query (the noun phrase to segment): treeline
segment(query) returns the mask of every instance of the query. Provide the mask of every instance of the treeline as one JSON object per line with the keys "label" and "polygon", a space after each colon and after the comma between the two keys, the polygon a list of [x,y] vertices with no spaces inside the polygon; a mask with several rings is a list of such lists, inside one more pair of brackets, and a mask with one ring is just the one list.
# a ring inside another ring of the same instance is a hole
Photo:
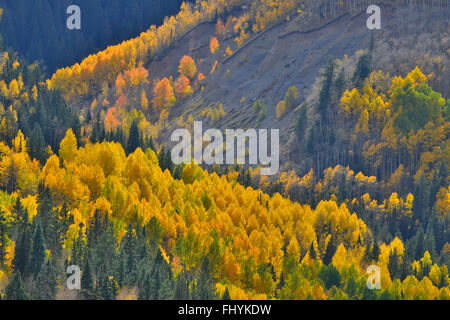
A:
{"label": "treeline", "polygon": [[[67,0],[60,1],[42,0],[33,1],[31,4],[24,1],[3,0],[0,5],[4,10],[0,31],[4,39],[4,46],[13,48],[30,61],[43,61],[47,68],[47,72],[51,74],[57,69],[80,61],[88,55],[104,49],[109,46],[131,38],[148,29],[152,25],[160,25],[165,17],[178,13],[182,0],[135,0],[131,1],[111,0],[80,0],[75,2]],[[78,5],[81,10],[82,23],[81,30],[74,31],[66,29],[66,21],[68,17],[65,10],[72,4]]]}
{"label": "treeline", "polygon": [[[252,32],[260,32],[275,24],[284,20],[290,14],[295,14],[297,8],[304,0],[251,1],[247,0],[214,0],[206,2],[197,0],[194,5],[188,2],[183,3],[178,14],[164,20],[164,24],[159,27],[153,26],[138,37],[124,42],[88,57],[78,64],[65,68],[57,70],[48,83],[49,88],[61,89],[66,97],[70,99],[81,96],[86,96],[90,97],[100,92],[103,87],[113,85],[116,78],[121,73],[134,68],[141,64],[147,67],[154,58],[162,55],[188,32],[200,24],[207,22],[230,21],[226,25],[222,25],[224,35],[229,34],[236,36],[235,40],[238,46],[242,45]],[[238,14],[237,18],[232,15],[236,10]]]}

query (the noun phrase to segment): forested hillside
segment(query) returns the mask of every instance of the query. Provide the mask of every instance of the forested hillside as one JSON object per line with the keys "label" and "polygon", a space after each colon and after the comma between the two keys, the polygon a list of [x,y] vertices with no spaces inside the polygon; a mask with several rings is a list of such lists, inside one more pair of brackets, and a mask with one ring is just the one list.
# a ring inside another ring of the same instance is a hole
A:
{"label": "forested hillside", "polygon": [[[450,5],[443,1],[386,1],[382,6],[384,30],[368,31],[365,10],[371,1],[245,0],[213,0],[182,5],[179,13],[134,38],[85,58],[82,62],[59,69],[47,80],[36,63],[29,65],[12,52],[0,53],[0,299],[449,299],[450,301],[450,177],[449,21]],[[204,128],[280,128],[281,169],[275,177],[261,176],[259,166],[172,164],[170,135],[177,127],[192,130],[195,119],[203,121]],[[67,289],[67,266],[76,265],[82,269],[81,290]],[[375,265],[380,268],[381,289],[368,289],[366,268]]]}
{"label": "forested hillside", "polygon": [[[75,2],[67,0],[41,0],[31,1],[0,0],[0,8],[4,8],[3,21],[0,25],[0,32],[3,36],[3,47],[10,47],[19,52],[30,62],[41,61],[47,66],[47,72],[51,74],[58,68],[79,62],[85,57],[107,47],[136,36],[147,29],[152,25],[160,25],[166,17],[177,13],[183,0],[132,0],[128,1],[118,0],[80,0]],[[66,9],[73,4],[80,6],[82,17],[82,30],[67,30],[66,25],[67,14]]]}

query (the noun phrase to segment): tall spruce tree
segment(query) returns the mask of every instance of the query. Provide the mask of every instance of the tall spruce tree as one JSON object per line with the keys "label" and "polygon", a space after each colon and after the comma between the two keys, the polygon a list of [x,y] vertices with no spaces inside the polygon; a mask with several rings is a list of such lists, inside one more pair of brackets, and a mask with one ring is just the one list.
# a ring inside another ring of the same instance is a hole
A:
{"label": "tall spruce tree", "polygon": [[29,296],[25,289],[20,271],[16,271],[5,289],[5,299],[8,300],[29,300]]}
{"label": "tall spruce tree", "polygon": [[89,259],[86,259],[85,263],[83,267],[81,281],[81,289],[84,290],[88,291],[92,291],[94,287],[94,284],[92,276],[92,271],[90,266]]}
{"label": "tall spruce tree", "polygon": [[31,226],[28,222],[28,217],[26,216],[25,220],[19,232],[18,238],[16,242],[15,252],[13,262],[14,271],[19,273],[25,277],[28,275],[30,263],[30,245],[32,241]]}
{"label": "tall spruce tree", "polygon": [[202,264],[198,281],[197,288],[198,292],[198,296],[200,300],[211,300],[215,298],[216,297],[215,293],[215,289],[214,287],[215,283],[214,280],[211,275],[211,271],[209,265],[209,258],[205,257]]}
{"label": "tall spruce tree", "polygon": [[36,278],[39,273],[45,261],[46,255],[46,249],[42,229],[40,222],[38,222],[34,231],[32,247],[30,254],[30,271]]}
{"label": "tall spruce tree", "polygon": [[335,243],[334,238],[332,237],[329,242],[326,248],[325,253],[323,257],[323,262],[325,265],[329,265],[330,264],[335,253],[337,249],[337,247]]}
{"label": "tall spruce tree", "polygon": [[372,58],[371,54],[367,53],[365,53],[359,57],[353,76],[353,83],[355,87],[362,87],[363,84],[365,79],[369,77],[369,76],[372,71]]}
{"label": "tall spruce tree", "polygon": [[56,296],[57,282],[55,271],[51,259],[46,259],[46,261],[43,265],[41,270],[38,275],[37,280],[34,285],[33,299],[44,300],[54,300]]}
{"label": "tall spruce tree", "polygon": [[7,246],[6,240],[7,242],[6,233],[6,219],[4,215],[4,211],[2,209],[0,212],[0,271],[4,268],[6,260],[6,244]]}
{"label": "tall spruce tree", "polygon": [[126,151],[127,149],[127,154],[131,154],[132,153],[138,148],[141,146],[141,140],[137,121],[133,121],[131,127],[130,126],[129,137],[127,142]]}

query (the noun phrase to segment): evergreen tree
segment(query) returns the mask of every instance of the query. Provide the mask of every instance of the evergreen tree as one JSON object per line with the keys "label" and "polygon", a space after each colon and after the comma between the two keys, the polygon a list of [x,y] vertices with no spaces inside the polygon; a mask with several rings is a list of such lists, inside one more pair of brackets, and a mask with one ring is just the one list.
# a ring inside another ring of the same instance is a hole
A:
{"label": "evergreen tree", "polygon": [[163,146],[158,154],[158,162],[160,167],[162,171],[165,171],[167,169],[166,154],[165,149]]}
{"label": "evergreen tree", "polygon": [[317,259],[317,255],[314,247],[314,243],[312,241],[309,252],[310,256],[313,260],[316,260]]}
{"label": "evergreen tree", "polygon": [[188,300],[190,297],[189,283],[186,271],[182,271],[177,277],[175,287],[174,296],[174,300]]}
{"label": "evergreen tree", "polygon": [[54,300],[56,295],[57,283],[55,271],[52,263],[51,259],[47,259],[38,275],[37,280],[35,284],[34,292],[33,296],[37,299],[42,300]]}
{"label": "evergreen tree", "polygon": [[84,237],[80,228],[76,237],[73,242],[71,257],[71,262],[76,265],[83,265],[84,255],[86,251]]}
{"label": "evergreen tree", "polygon": [[418,260],[422,258],[425,252],[424,241],[424,235],[422,227],[419,227],[419,229],[416,234],[415,256],[415,260]]}
{"label": "evergreen tree", "polygon": [[214,280],[211,275],[211,271],[209,265],[209,259],[205,257],[203,260],[203,262],[201,267],[200,276],[198,280],[198,296],[200,300],[211,300],[215,298],[215,287],[214,289],[215,284]]}
{"label": "evergreen tree", "polygon": [[223,293],[222,300],[226,301],[224,300],[231,300],[231,297],[229,293],[228,286],[225,290],[224,295]]}
{"label": "evergreen tree", "polygon": [[336,91],[336,95],[337,97],[341,97],[346,87],[345,70],[343,67],[339,73],[339,74],[334,83],[334,86]]}
{"label": "evergreen tree", "polygon": [[334,62],[330,59],[323,75],[324,77],[321,90],[319,94],[319,100],[318,109],[320,116],[321,114],[322,119],[326,119],[326,111],[330,102],[331,98],[331,92],[333,80],[335,66]]}
{"label": "evergreen tree", "polygon": [[158,268],[154,268],[151,272],[146,272],[146,274],[142,285],[142,289],[140,290],[139,297],[140,300],[158,300],[159,298],[159,289],[161,285],[159,269]]}
{"label": "evergreen tree", "polygon": [[379,256],[381,252],[381,250],[380,249],[377,241],[375,241],[373,245],[372,250],[371,256],[372,260],[376,262],[377,261],[378,261]]}
{"label": "evergreen tree", "polygon": [[133,121],[131,127],[130,126],[129,137],[127,143],[127,154],[129,154],[133,153],[136,149],[140,147],[140,135],[137,121]]}
{"label": "evergreen tree", "polygon": [[369,77],[369,76],[372,71],[372,57],[370,54],[366,53],[366,54],[361,55],[358,60],[356,68],[353,75],[353,84],[357,87],[361,87],[363,84],[365,79]]}
{"label": "evergreen tree", "polygon": [[400,263],[399,257],[395,248],[394,250],[390,255],[389,257],[388,268],[389,273],[392,280],[396,278],[398,278],[399,273]]}
{"label": "evergreen tree", "polygon": [[23,208],[20,197],[18,196],[15,203],[13,210],[15,216],[15,220],[17,225],[17,229],[20,230],[27,224],[28,224],[28,215],[27,211]]}
{"label": "evergreen tree", "polygon": [[165,158],[166,162],[166,166],[170,173],[171,172],[172,174],[173,170],[173,164],[171,156],[171,152],[170,149],[167,149]]}
{"label": "evergreen tree", "polygon": [[5,289],[5,299],[8,300],[29,300],[29,297],[25,289],[24,285],[22,281],[22,277],[20,271],[16,271]]}
{"label": "evergreen tree", "polygon": [[430,183],[429,201],[428,206],[429,208],[433,208],[433,207],[436,202],[436,195],[438,192],[440,188],[441,184],[441,180],[438,172],[436,171],[434,171],[433,176]]}
{"label": "evergreen tree", "polygon": [[323,281],[324,285],[327,290],[331,289],[334,286],[339,287],[341,282],[342,277],[341,276],[339,272],[333,264],[329,264],[328,266],[323,266],[320,270],[318,275],[321,280]]}
{"label": "evergreen tree", "polygon": [[334,238],[332,237],[327,245],[325,253],[323,257],[323,262],[325,265],[329,265],[330,264],[335,253],[337,249],[337,247],[335,243]]}
{"label": "evergreen tree", "polygon": [[89,259],[86,259],[86,261],[83,267],[81,279],[81,289],[90,292],[88,291],[92,291],[94,287],[94,284],[92,276],[92,271],[90,266]]}
{"label": "evergreen tree", "polygon": [[126,261],[125,266],[125,282],[128,284],[134,284],[136,280],[136,246],[137,240],[135,234],[135,232],[129,223],[124,240],[123,249]]}
{"label": "evergreen tree", "polygon": [[6,219],[4,216],[4,212],[5,211],[1,210],[0,215],[0,271],[4,268],[6,260],[6,244],[7,246],[6,240],[7,242],[6,235]]}
{"label": "evergreen tree", "polygon": [[407,257],[407,255],[404,255],[401,264],[398,278],[403,282],[405,280],[407,276],[411,274],[411,266],[410,262]]}
{"label": "evergreen tree", "polygon": [[30,271],[34,276],[38,275],[45,261],[46,255],[46,249],[42,229],[40,222],[38,222],[36,226],[33,238],[32,248],[30,254]]}
{"label": "evergreen tree", "polygon": [[46,163],[45,162],[47,157],[45,140],[41,127],[39,123],[35,123],[35,124],[29,138],[29,154],[31,158],[35,158],[42,164]]}
{"label": "evergreen tree", "polygon": [[28,219],[26,215],[26,218],[20,231],[18,239],[16,243],[15,252],[13,260],[14,271],[19,273],[25,276],[28,275],[30,263],[30,245],[32,240],[31,231],[31,227],[28,223]]}
{"label": "evergreen tree", "polygon": [[49,248],[52,252],[59,251],[59,246],[61,245],[60,238],[61,235],[58,232],[58,227],[59,220],[56,213],[53,209],[54,205],[50,189],[40,184],[39,187],[38,201],[39,203],[38,209],[38,213],[37,217],[40,223],[45,241],[46,248]]}
{"label": "evergreen tree", "polygon": [[413,218],[418,220],[423,223],[425,219],[428,206],[429,202],[429,187],[426,179],[423,173],[414,187],[413,197],[414,195],[413,210],[412,208],[413,214]]}
{"label": "evergreen tree", "polygon": [[297,116],[295,124],[295,132],[298,138],[302,139],[305,133],[306,128],[308,120],[306,103],[305,105],[304,103],[297,114]]}

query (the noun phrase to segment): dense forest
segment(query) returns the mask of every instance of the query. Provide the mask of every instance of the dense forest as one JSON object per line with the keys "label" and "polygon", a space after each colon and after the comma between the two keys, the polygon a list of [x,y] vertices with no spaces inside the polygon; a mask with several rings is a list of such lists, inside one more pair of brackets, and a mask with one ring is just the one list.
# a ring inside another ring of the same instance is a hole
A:
{"label": "dense forest", "polygon": [[[228,58],[263,31],[296,17],[318,25],[343,12],[358,13],[366,3],[351,1],[274,1],[215,0],[182,5],[179,13],[131,40],[92,55],[78,64],[58,70],[47,81],[39,64],[29,64],[11,50],[0,53],[0,299],[354,299],[450,299],[449,267],[450,259],[450,102],[446,86],[446,69],[435,67],[449,57],[424,57],[420,63],[410,60],[402,66],[408,71],[389,68],[376,51],[383,47],[373,39],[367,48],[343,59],[330,59],[316,80],[316,89],[298,106],[299,89],[293,85],[275,106],[277,120],[294,114],[290,158],[298,159],[294,170],[286,167],[274,179],[259,175],[260,169],[235,165],[204,167],[191,163],[174,166],[168,146],[162,139],[171,119],[180,127],[190,128],[195,118],[171,117],[175,105],[205,90],[205,80],[217,70],[220,58]],[[177,73],[151,80],[149,72],[156,60],[181,41],[186,33],[203,22],[215,28],[206,51],[215,58],[208,74],[199,71],[200,62],[186,52],[176,64]],[[203,109],[198,117],[217,124],[228,116],[222,104],[213,109]],[[81,267],[81,290],[69,290],[66,285],[68,265]],[[381,290],[368,289],[366,267],[377,264],[381,272]],[[266,117],[266,104],[256,99],[251,110],[260,119]],[[231,38],[236,47],[222,45]],[[441,9],[443,2],[433,1]]]}
{"label": "dense forest", "polygon": [[[130,1],[114,0],[80,0],[75,2],[67,0],[58,1],[46,0],[26,1],[0,0],[0,7],[4,10],[2,23],[0,25],[0,32],[3,36],[3,47],[10,47],[19,52],[31,62],[42,61],[46,65],[48,74],[52,73],[58,68],[73,64],[80,61],[85,57],[109,46],[136,36],[147,29],[152,25],[160,25],[166,17],[177,13],[183,0],[134,0]],[[67,30],[66,25],[67,14],[66,9],[73,4],[80,6],[82,17],[82,30]]]}

